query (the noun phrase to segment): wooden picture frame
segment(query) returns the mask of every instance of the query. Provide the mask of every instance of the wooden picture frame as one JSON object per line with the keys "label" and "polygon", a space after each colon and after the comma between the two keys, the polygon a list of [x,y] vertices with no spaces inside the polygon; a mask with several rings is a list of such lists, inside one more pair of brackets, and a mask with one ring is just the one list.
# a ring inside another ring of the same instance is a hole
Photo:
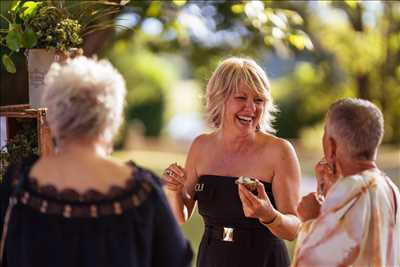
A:
{"label": "wooden picture frame", "polygon": [[5,131],[3,130],[7,135],[6,140],[12,139],[19,131],[20,126],[17,120],[19,118],[33,119],[36,123],[36,129],[38,140],[37,139],[38,147],[38,151],[40,155],[47,155],[53,152],[53,144],[50,129],[46,120],[47,110],[46,108],[42,108],[34,109],[29,105],[11,105],[9,106],[0,106],[0,116],[5,122]]}

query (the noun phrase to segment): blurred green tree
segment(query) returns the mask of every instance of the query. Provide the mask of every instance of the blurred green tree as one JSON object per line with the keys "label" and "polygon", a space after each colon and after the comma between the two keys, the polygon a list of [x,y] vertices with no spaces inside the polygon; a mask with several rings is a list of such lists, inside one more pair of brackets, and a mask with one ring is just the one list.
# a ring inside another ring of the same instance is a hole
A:
{"label": "blurred green tree", "polygon": [[138,33],[133,40],[128,42],[120,40],[115,42],[112,48],[107,53],[107,57],[109,57],[114,65],[119,69],[125,78],[128,92],[127,96],[126,119],[126,124],[122,132],[121,138],[124,139],[129,124],[133,124],[139,122],[144,125],[144,134],[147,136],[159,136],[164,124],[165,98],[168,91],[172,86],[178,77],[176,67],[165,59],[150,52],[144,44],[146,38],[142,33]]}
{"label": "blurred green tree", "polygon": [[400,142],[400,59],[400,3],[393,1],[381,1],[382,13],[377,15],[376,22],[373,28],[367,24],[367,15],[366,4],[361,2],[353,3],[349,1],[344,2],[332,3],[335,7],[339,8],[345,12],[349,21],[349,30],[354,38],[349,38],[344,31],[338,32],[338,36],[343,43],[336,46],[332,46],[332,50],[337,56],[339,62],[345,69],[353,79],[354,84],[357,96],[366,99],[371,100],[380,106],[383,112],[386,123],[386,141]]}
{"label": "blurred green tree", "polygon": [[[229,2],[191,1],[147,1],[143,2],[133,1],[123,17],[132,22],[132,31],[126,31],[116,35],[116,39],[129,39],[140,31],[146,31],[148,24],[157,24],[159,29],[150,33],[146,46],[153,52],[177,52],[190,62],[192,68],[190,75],[204,85],[221,57],[233,55],[247,55],[263,61],[266,51],[273,51],[281,56],[295,58],[296,70],[276,82],[278,94],[277,101],[281,108],[278,118],[279,135],[292,138],[299,137],[302,128],[314,125],[321,121],[329,105],[337,98],[348,96],[364,98],[373,101],[383,110],[386,128],[385,141],[394,143],[400,141],[400,111],[399,62],[400,41],[399,36],[400,18],[399,3],[391,1],[376,1],[372,3],[360,1],[326,1],[322,2],[298,1],[237,1]],[[342,18],[337,20],[328,18],[334,13]],[[308,59],[298,65],[300,57]]]}
{"label": "blurred green tree", "polygon": [[297,64],[296,70],[290,75],[277,82],[278,89],[287,92],[278,98],[282,112],[277,117],[282,124],[280,129],[283,136],[288,137],[298,137],[302,127],[313,125],[323,118],[324,113],[332,101],[338,98],[347,96],[367,99],[378,105],[383,112],[385,120],[385,142],[400,143],[400,77],[399,73],[400,51],[400,3],[391,1],[372,2],[352,1],[330,1],[321,6],[325,15],[331,12],[331,20],[321,15],[321,10],[315,12],[316,7],[305,3],[297,4],[290,4],[287,8],[294,8],[304,19],[304,27],[314,45],[314,50],[308,54],[308,63]]}

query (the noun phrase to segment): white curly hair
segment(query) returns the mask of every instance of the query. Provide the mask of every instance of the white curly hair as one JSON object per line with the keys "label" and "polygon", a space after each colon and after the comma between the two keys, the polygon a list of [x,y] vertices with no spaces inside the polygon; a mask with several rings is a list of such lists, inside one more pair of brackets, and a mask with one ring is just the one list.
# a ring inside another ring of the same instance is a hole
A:
{"label": "white curly hair", "polygon": [[119,128],[122,122],[124,102],[126,93],[125,82],[120,73],[106,60],[98,60],[80,56],[66,62],[65,64],[53,63],[45,78],[45,90],[43,98],[43,103],[48,109],[47,119],[53,135],[57,142],[61,141],[68,138],[80,138],[84,137],[90,139],[105,138],[105,140],[111,140]]}

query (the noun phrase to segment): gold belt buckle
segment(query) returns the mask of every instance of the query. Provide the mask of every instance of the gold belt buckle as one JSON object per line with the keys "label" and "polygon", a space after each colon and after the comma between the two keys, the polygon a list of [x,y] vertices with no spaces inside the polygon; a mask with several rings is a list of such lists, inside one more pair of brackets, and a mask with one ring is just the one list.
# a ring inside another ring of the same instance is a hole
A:
{"label": "gold belt buckle", "polygon": [[233,242],[234,240],[233,241],[233,236],[234,228],[223,227],[223,236],[222,240],[228,242]]}

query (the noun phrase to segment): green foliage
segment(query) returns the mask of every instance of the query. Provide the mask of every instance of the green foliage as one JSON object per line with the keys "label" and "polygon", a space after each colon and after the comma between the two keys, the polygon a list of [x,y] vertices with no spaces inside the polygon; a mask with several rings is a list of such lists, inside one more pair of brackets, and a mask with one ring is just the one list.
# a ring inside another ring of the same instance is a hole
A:
{"label": "green foliage", "polygon": [[[79,46],[82,42],[81,33],[81,26],[77,20],[70,19],[64,10],[58,8],[47,2],[21,1],[16,1],[10,8],[8,12],[10,19],[2,15],[0,16],[8,22],[8,30],[2,31],[0,43],[8,48],[12,52],[18,52],[22,49],[37,48],[44,48],[48,49],[53,48],[61,51],[65,51],[70,48]],[[3,55],[2,61],[8,72],[15,73],[16,70],[11,58]]]}
{"label": "green foliage", "polygon": [[301,133],[302,128],[316,125],[323,119],[327,110],[332,102],[341,97],[346,97],[355,96],[347,88],[347,84],[338,77],[335,81],[329,81],[327,72],[323,65],[316,65],[306,62],[301,62],[297,64],[293,73],[273,82],[272,87],[272,92],[275,100],[280,110],[277,116],[276,124],[279,136],[287,138],[299,138]]}
{"label": "green foliage", "polygon": [[[134,97],[135,93],[131,93],[131,105],[128,105],[126,113],[126,117],[128,122],[133,122],[137,120],[141,121],[145,126],[145,136],[159,136],[164,124],[163,115],[165,107],[165,95],[160,88],[155,87],[153,88],[146,88],[154,91],[149,95],[148,100],[136,101]],[[144,88],[139,87],[134,90],[143,90]]]}
{"label": "green foliage", "polygon": [[2,62],[4,65],[6,69],[9,73],[14,73],[16,72],[16,68],[14,63],[11,59],[9,55],[5,54],[2,57]]}
{"label": "green foliage", "polygon": [[310,16],[306,18],[308,22],[308,32],[313,32],[313,42],[320,44],[318,49],[313,53],[313,57],[317,59],[315,63],[315,68],[322,70],[324,74],[315,89],[311,91],[307,98],[311,98],[318,94],[318,90],[323,91],[325,95],[321,95],[321,100],[334,96],[333,101],[341,97],[350,96],[363,98],[372,101],[382,110],[385,121],[385,142],[396,143],[400,142],[400,78],[396,73],[400,56],[400,4],[395,2],[387,1],[376,2],[372,5],[380,5],[383,13],[374,13],[375,24],[368,24],[365,18],[367,14],[367,3],[360,1],[356,2],[350,1],[343,2],[335,1],[329,6],[332,10],[339,9],[348,17],[340,22],[324,20],[317,16]]}
{"label": "green foliage", "polygon": [[61,10],[53,6],[42,5],[37,11],[37,14],[28,21],[27,22],[33,32],[36,36],[37,40],[36,48],[44,48],[48,49],[53,48],[57,50],[65,52],[72,47],[78,47],[82,44],[81,31],[81,24],[76,20],[68,18]]}
{"label": "green foliage", "polygon": [[122,41],[117,41],[107,55],[113,63],[121,72],[126,80],[128,90],[126,112],[126,124],[118,143],[120,144],[124,138],[129,125],[139,121],[144,125],[145,129],[144,135],[149,136],[160,136],[164,123],[164,118],[166,94],[177,78],[176,68],[166,60],[151,53],[143,44],[145,37],[138,34],[135,39],[128,42]]}
{"label": "green foliage", "polygon": [[[8,8],[7,14],[0,13],[0,16],[7,25],[7,29],[0,29],[0,42],[1,46],[6,47],[9,51],[8,57],[2,56],[2,61],[8,72],[15,73],[16,68],[10,57],[15,52],[19,53],[21,49],[39,48],[54,49],[62,52],[66,52],[71,48],[76,48],[81,46],[85,35],[114,26],[112,15],[118,13],[127,1],[121,1],[120,3],[109,1],[14,1]],[[4,3],[1,3],[1,8],[6,7]]]}
{"label": "green foliage", "polygon": [[4,177],[6,169],[11,162],[18,165],[21,161],[23,159],[33,155],[38,155],[38,139],[36,131],[36,125],[34,120],[30,119],[17,119],[21,127],[20,131],[14,137],[9,140],[5,146],[0,148],[0,180]]}
{"label": "green foliage", "polygon": [[182,48],[213,49],[217,48],[222,50],[239,48],[252,50],[256,47],[271,47],[289,54],[291,49],[298,50],[313,50],[313,45],[308,35],[303,29],[303,17],[294,9],[286,8],[286,1],[210,1],[131,1],[128,6],[133,7],[125,13],[137,16],[138,22],[132,27],[133,31],[127,31],[117,37],[120,38],[129,39],[139,30],[148,17],[154,19],[162,25],[162,31],[156,46],[170,49],[176,51]]}

